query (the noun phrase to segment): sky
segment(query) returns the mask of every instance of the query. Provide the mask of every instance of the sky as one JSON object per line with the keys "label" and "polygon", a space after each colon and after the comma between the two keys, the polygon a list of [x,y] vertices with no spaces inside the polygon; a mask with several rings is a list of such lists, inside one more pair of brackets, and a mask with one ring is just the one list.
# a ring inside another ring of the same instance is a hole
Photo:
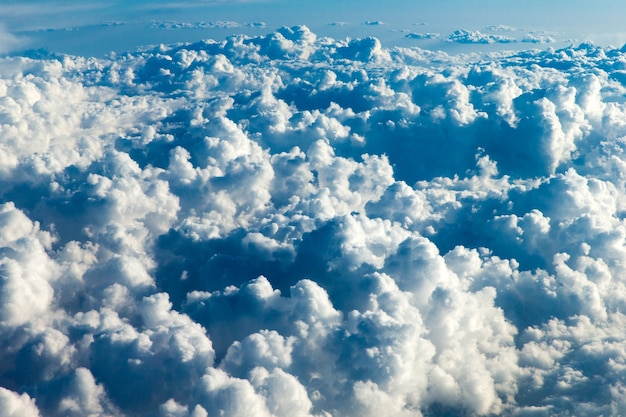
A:
{"label": "sky", "polygon": [[[598,2],[554,0],[550,1],[531,0],[522,2],[502,1],[423,0],[419,1],[399,0],[383,3],[371,0],[356,2],[349,0],[295,1],[279,0],[222,1],[100,1],[86,2],[73,0],[61,2],[48,0],[33,0],[26,2],[0,2],[0,20],[6,33],[0,40],[0,52],[13,52],[31,49],[44,49],[62,53],[103,56],[111,52],[125,52],[160,43],[188,42],[201,38],[222,39],[235,33],[260,34],[286,26],[305,24],[317,34],[337,38],[375,36],[387,46],[419,47],[456,53],[473,51],[468,46],[447,42],[447,37],[456,30],[488,31],[495,26],[508,26],[520,39],[530,32],[558,47],[589,40],[604,45],[620,46],[626,42],[626,35],[621,19],[626,10],[623,2],[608,0]],[[411,33],[439,35],[429,39],[406,38]],[[505,48],[500,44],[483,46],[482,52]],[[527,49],[528,45],[510,44],[505,49]],[[230,22],[226,27],[215,27],[217,22]],[[532,46],[545,47],[548,42],[543,41]]]}
{"label": "sky", "polygon": [[51,2],[1,3],[0,62],[0,415],[10,417],[275,417],[626,416],[626,56],[617,20],[624,6],[617,3],[550,2],[515,3],[440,1],[375,3],[325,2]]}

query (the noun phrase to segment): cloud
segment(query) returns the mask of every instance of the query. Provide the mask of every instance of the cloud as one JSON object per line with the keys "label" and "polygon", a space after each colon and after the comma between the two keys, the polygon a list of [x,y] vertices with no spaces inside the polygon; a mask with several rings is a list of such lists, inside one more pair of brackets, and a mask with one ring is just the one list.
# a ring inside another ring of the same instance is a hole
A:
{"label": "cloud", "polygon": [[60,401],[58,410],[60,414],[71,416],[96,415],[97,416],[111,416],[118,415],[119,411],[113,406],[108,398],[102,385],[97,384],[93,376],[89,370],[85,368],[77,368],[73,377],[68,385],[68,394]]}
{"label": "cloud", "polygon": [[501,25],[495,25],[489,26],[485,28],[486,31],[501,32],[512,32],[516,30],[515,28],[507,25],[503,25],[499,24]]}
{"label": "cloud", "polygon": [[17,36],[6,29],[4,25],[0,24],[0,54],[6,54],[17,50],[24,47],[28,44],[28,40],[25,38]]}
{"label": "cloud", "polygon": [[462,29],[457,30],[448,36],[447,40],[450,42],[470,44],[482,44],[505,43],[513,43],[517,41],[513,38],[501,35],[485,34],[478,31],[473,31]]}
{"label": "cloud", "polygon": [[411,39],[419,40],[428,39],[434,39],[439,37],[440,35],[437,33],[415,33],[411,32],[404,35],[404,38]]}
{"label": "cloud", "polygon": [[40,415],[39,411],[35,404],[34,400],[29,397],[28,394],[22,394],[20,395],[14,392],[1,387],[0,388],[0,405],[7,417],[39,417]]}
{"label": "cloud", "polygon": [[555,38],[551,34],[547,33],[539,32],[530,32],[524,36],[521,40],[521,42],[542,44],[547,43],[551,43],[555,42]]}
{"label": "cloud", "polygon": [[[195,23],[185,22],[163,21],[164,22],[157,21],[153,21],[151,27],[166,30],[191,29],[203,29],[226,28],[236,28],[241,27],[241,24],[231,21],[200,22],[193,22]],[[262,24],[251,24],[251,27],[262,27]]]}
{"label": "cloud", "polygon": [[[15,415],[38,416],[96,415],[224,416],[523,415],[619,415],[624,413],[624,326],[625,186],[624,51],[585,44],[566,48],[502,53],[487,60],[404,48],[385,49],[376,38],[337,40],[319,37],[302,25],[257,36],[239,35],[100,59],[63,56],[42,59],[13,57],[0,59],[0,197],[0,404]],[[498,42],[496,35],[458,31],[464,40]]]}
{"label": "cloud", "polygon": [[247,23],[246,26],[254,28],[266,28],[267,26],[268,25],[264,22],[250,22],[252,23]]}

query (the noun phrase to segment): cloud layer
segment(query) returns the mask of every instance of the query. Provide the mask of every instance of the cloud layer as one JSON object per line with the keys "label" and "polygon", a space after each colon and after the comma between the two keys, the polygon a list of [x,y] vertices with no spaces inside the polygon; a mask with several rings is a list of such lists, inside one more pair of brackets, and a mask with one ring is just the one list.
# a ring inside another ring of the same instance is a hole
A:
{"label": "cloud layer", "polygon": [[12,416],[273,416],[614,415],[625,414],[626,317],[625,247],[626,129],[624,51],[585,44],[560,50],[521,52],[482,62],[415,49],[384,49],[376,38],[341,40],[319,38],[305,27],[292,27],[259,37],[233,36],[222,42],[204,41],[100,60],[65,56],[54,59],[4,58],[0,65],[0,407]]}

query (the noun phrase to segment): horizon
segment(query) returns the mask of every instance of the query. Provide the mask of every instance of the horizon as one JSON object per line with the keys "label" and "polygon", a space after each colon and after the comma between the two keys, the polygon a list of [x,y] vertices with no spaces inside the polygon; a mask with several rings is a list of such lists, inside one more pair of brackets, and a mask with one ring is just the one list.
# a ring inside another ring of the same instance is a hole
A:
{"label": "horizon", "polygon": [[[375,1],[360,2],[357,9],[350,1],[302,2],[297,3],[278,0],[227,2],[214,1],[200,2],[110,2],[104,3],[64,2],[62,6],[52,0],[41,0],[22,5],[0,5],[0,26],[6,28],[0,39],[0,52],[19,53],[26,50],[46,49],[50,52],[89,56],[103,56],[111,52],[119,53],[132,52],[147,46],[207,39],[223,40],[230,35],[244,33],[253,36],[270,32],[282,27],[305,25],[320,36],[328,36],[338,39],[373,36],[381,40],[384,46],[416,47],[453,53],[475,50],[479,52],[509,49],[558,48],[590,41],[602,46],[622,46],[626,41],[626,34],[618,18],[626,13],[626,5],[615,1],[604,1],[599,5],[581,1],[574,2],[552,1],[549,7],[539,0],[521,3],[504,4],[495,0],[475,3],[457,0],[411,2],[407,0],[388,2],[383,8]],[[516,43],[467,46],[448,41],[448,37],[457,30],[480,31],[516,38]],[[536,33],[536,40],[522,42],[523,36]],[[420,35],[437,34],[435,38],[408,37],[409,34]]]}

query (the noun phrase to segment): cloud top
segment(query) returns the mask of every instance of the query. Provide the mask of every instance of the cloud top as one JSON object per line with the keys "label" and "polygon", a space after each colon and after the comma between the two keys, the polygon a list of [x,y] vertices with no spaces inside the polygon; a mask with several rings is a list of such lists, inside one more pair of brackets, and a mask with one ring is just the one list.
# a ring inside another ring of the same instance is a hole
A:
{"label": "cloud top", "polygon": [[[271,416],[616,415],[624,414],[625,309],[624,140],[624,51],[584,44],[563,49],[502,54],[490,61],[413,49],[384,48],[377,38],[336,40],[318,36],[306,27],[296,25],[257,37],[240,35],[101,59],[62,56],[54,59],[8,58],[0,59],[0,186],[0,369],[0,408],[15,416]],[[464,31],[456,34],[460,40],[499,42],[493,35]]]}
{"label": "cloud top", "polygon": [[481,44],[504,43],[512,43],[517,41],[513,38],[502,35],[492,34],[485,34],[479,31],[473,31],[462,29],[454,31],[447,39],[451,42],[473,44]]}

